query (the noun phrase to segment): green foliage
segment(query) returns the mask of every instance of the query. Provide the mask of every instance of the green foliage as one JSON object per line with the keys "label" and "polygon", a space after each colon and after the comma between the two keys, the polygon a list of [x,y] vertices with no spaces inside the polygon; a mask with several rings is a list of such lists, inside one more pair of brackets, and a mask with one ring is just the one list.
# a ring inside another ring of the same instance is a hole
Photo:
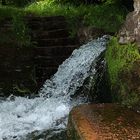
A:
{"label": "green foliage", "polygon": [[1,6],[0,4],[0,20],[7,17],[12,17],[14,15],[21,14],[19,15],[23,15],[26,13],[21,9],[17,8],[13,6]]}
{"label": "green foliage", "polygon": [[35,3],[34,3],[24,9],[27,11],[31,11],[29,12],[44,16],[48,15],[52,16],[53,15],[61,15],[66,17],[71,25],[74,26],[71,28],[75,27],[76,30],[80,23],[81,24],[88,26],[93,26],[99,28],[101,28],[109,32],[116,32],[119,28],[123,22],[127,13],[127,10],[122,6],[115,5],[114,3],[110,4],[110,3],[108,4],[106,3],[102,5],[82,5],[76,6],[69,4],[56,4],[54,1],[50,0],[46,0]]}
{"label": "green foliage", "polygon": [[18,46],[23,47],[23,46],[26,47],[30,47],[31,45],[31,39],[29,35],[28,30],[24,22],[23,21],[22,16],[19,14],[15,15],[17,16],[13,16],[13,32],[15,35],[17,40]]}
{"label": "green foliage", "polygon": [[19,85],[18,84],[14,84],[13,87],[14,92],[19,94],[23,96],[25,96],[27,94],[31,94],[31,92],[28,88],[24,87],[19,87]]}
{"label": "green foliage", "polygon": [[122,7],[118,7],[115,5],[103,4],[105,5],[98,5],[93,7],[95,8],[89,7],[88,9],[90,10],[86,13],[88,14],[85,14],[84,18],[85,24],[90,25],[92,25],[96,27],[101,28],[108,32],[114,32],[118,31],[118,30],[122,24],[125,18],[127,11]]}
{"label": "green foliage", "polygon": [[[28,34],[29,30],[28,31],[27,27],[23,21],[23,17],[26,13],[26,12],[18,8],[14,7],[4,6],[0,6],[0,21],[3,21],[5,18],[12,18],[12,31],[7,29],[8,30],[4,29],[6,30],[0,33],[2,33],[0,36],[0,43],[5,44],[9,42],[9,43],[12,42],[11,46],[12,45],[15,45],[16,42],[16,46],[21,47],[25,46],[27,47],[32,45],[30,39],[29,32]],[[9,19],[5,19],[7,20]]]}
{"label": "green foliage", "polygon": [[9,0],[14,3],[13,4],[17,6],[22,7],[28,4],[29,4],[29,0]]}
{"label": "green foliage", "polygon": [[72,4],[77,6],[83,4],[87,4],[85,5],[92,4],[99,4],[104,2],[106,0],[53,0],[54,2],[64,4]]}
{"label": "green foliage", "polygon": [[28,4],[35,1],[36,0],[4,0],[2,3],[4,2],[4,5],[13,5],[19,7],[23,7]]}
{"label": "green foliage", "polygon": [[90,26],[100,28],[106,31],[107,32],[114,32],[118,31],[124,20],[127,13],[127,11],[124,7],[117,4],[112,1],[97,5],[80,5],[76,6],[73,4],[62,4],[59,0],[56,4],[56,0],[41,0],[43,1],[38,1],[31,4],[27,6],[23,9],[19,8],[4,6],[0,6],[0,18],[7,17],[15,17],[14,20],[14,30],[16,33],[16,35],[23,45],[25,44],[29,45],[30,39],[27,32],[28,32],[24,26],[25,26],[22,22],[22,20],[20,24],[20,19],[18,19],[17,15],[21,15],[23,16],[27,14],[28,13],[33,15],[46,16],[53,16],[60,15],[65,16],[69,24],[69,26],[68,26],[71,30],[71,35],[73,36],[77,31],[80,26]]}
{"label": "green foliage", "polygon": [[130,11],[133,10],[133,0],[106,0],[106,2],[104,3],[110,4],[114,4],[120,6],[124,6],[126,8],[128,8],[126,9]]}

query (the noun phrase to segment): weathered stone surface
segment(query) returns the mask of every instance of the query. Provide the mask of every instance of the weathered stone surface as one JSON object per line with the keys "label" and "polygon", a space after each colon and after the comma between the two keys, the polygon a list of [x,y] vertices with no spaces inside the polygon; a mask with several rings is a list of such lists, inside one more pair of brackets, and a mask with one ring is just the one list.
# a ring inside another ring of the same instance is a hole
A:
{"label": "weathered stone surface", "polygon": [[122,27],[122,28],[119,32],[119,43],[122,44],[132,43],[137,42],[137,43],[140,47],[140,0],[134,0],[134,11],[128,14],[126,18],[126,21]]}
{"label": "weathered stone surface", "polygon": [[38,31],[34,32],[33,30],[32,34],[34,39],[49,38],[53,38],[51,39],[56,38],[64,38],[69,37],[69,33],[68,30],[64,29],[57,29],[49,31],[44,30],[46,31],[40,31],[36,32]]}
{"label": "weathered stone surface", "polygon": [[42,21],[38,22],[40,21],[34,22],[35,21],[31,22],[33,23],[27,22],[28,27],[30,27],[33,31],[37,31],[38,29],[38,28],[42,30],[42,31],[45,30],[46,31],[47,30],[48,31],[56,29],[61,29],[65,28],[66,30],[67,25],[66,21],[54,21],[56,22],[52,21],[46,22],[40,22]]}
{"label": "weathered stone surface", "polygon": [[74,108],[71,112],[69,117],[68,130],[67,134],[68,136],[68,140],[139,140],[140,138],[140,114],[137,113],[132,111],[125,108],[120,107],[119,105],[113,104],[92,104],[88,105],[82,105]]}
{"label": "weathered stone surface", "polygon": [[63,46],[70,45],[74,45],[78,44],[78,42],[75,38],[71,38],[68,37],[64,38],[53,38],[55,39],[46,38],[36,39],[32,41],[36,41],[37,42],[37,46],[43,47],[56,46]]}

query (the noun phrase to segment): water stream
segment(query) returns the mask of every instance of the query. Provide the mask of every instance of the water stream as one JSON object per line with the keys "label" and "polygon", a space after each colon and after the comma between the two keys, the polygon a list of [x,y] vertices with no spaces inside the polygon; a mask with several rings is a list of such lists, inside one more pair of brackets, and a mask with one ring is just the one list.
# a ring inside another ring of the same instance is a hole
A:
{"label": "water stream", "polygon": [[22,97],[10,97],[5,101],[0,101],[0,140],[17,140],[26,139],[27,134],[37,131],[41,132],[52,129],[58,130],[62,130],[66,128],[67,120],[68,115],[71,108],[79,104],[87,102],[87,98],[80,96],[75,99],[71,98],[77,89],[83,85],[84,81],[91,73],[95,73],[94,66],[96,62],[96,58],[105,50],[106,42],[106,36],[92,41],[82,46],[78,49],[74,50],[71,56],[60,65],[56,74],[50,79],[45,82],[42,88],[39,92],[39,97],[33,98],[35,99],[30,99]]}

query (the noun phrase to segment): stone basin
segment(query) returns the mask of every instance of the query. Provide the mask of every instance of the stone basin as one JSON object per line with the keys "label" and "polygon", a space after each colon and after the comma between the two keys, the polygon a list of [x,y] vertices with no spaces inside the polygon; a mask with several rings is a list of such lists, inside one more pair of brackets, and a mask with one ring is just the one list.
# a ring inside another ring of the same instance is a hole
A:
{"label": "stone basin", "polygon": [[68,140],[140,140],[140,114],[126,108],[120,106],[116,104],[88,104],[86,105],[81,105],[72,109],[69,116],[68,128],[67,133],[68,136]]}

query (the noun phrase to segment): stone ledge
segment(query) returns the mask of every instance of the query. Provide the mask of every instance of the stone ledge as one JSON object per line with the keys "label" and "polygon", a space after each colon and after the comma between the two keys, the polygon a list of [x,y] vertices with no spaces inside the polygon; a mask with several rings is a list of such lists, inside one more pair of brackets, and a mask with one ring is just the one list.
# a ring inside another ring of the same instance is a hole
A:
{"label": "stone ledge", "polygon": [[68,127],[68,133],[67,131],[68,136],[68,140],[139,140],[140,138],[140,114],[137,113],[125,108],[118,106],[120,105],[112,104],[92,104],[90,105],[82,105],[74,108],[70,113]]}

